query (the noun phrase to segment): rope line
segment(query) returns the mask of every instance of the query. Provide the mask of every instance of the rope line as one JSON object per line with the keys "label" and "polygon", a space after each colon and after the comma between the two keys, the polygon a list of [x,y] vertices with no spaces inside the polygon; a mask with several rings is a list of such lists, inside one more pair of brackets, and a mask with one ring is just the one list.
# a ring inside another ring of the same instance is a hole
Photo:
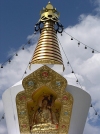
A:
{"label": "rope line", "polygon": [[[61,47],[66,58],[68,62],[68,63],[70,66],[72,70],[72,72],[75,76],[77,80],[78,80],[78,79],[74,71],[73,70],[72,66],[69,61],[67,56],[63,48],[59,39],[58,40],[58,41]],[[81,83],[78,81],[79,84],[82,89],[83,89]]]}
{"label": "rope line", "polygon": [[98,53],[100,53],[99,51],[85,44],[74,37],[72,36],[64,30],[64,32],[72,38],[72,41],[74,38],[77,42],[78,40],[78,43],[80,43],[84,45],[84,46],[89,48],[97,52]]}
{"label": "rope line", "polygon": [[[68,58],[63,48],[59,39],[58,40],[58,36],[57,38],[59,43],[59,44],[61,47],[66,58],[68,62],[68,63],[70,66],[72,70],[72,72],[75,76],[77,80],[75,81],[78,82],[81,88],[82,89],[83,89],[81,84],[76,75],[73,69],[71,64],[70,63]],[[95,111],[95,115],[98,115],[99,118],[100,116],[97,111],[96,111],[93,105],[91,104],[90,108],[91,107],[93,107],[94,111]]]}
{"label": "rope line", "polygon": [[[4,68],[2,67],[6,64],[5,63],[9,62],[10,63],[12,58],[15,56],[18,56],[18,51],[22,49],[23,50],[24,50],[26,45],[29,44],[31,44],[31,39],[30,39],[26,42],[28,43],[26,43],[19,48],[21,49],[18,50],[11,56],[4,62],[1,64],[1,68]],[[33,38],[35,36],[34,34]]]}

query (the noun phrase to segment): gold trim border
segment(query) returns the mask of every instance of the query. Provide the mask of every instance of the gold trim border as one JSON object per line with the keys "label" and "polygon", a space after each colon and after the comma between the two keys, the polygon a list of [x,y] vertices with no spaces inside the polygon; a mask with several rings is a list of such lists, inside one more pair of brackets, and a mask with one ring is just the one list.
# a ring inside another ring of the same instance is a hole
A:
{"label": "gold trim border", "polygon": [[[41,87],[44,86],[46,86],[51,89],[57,94],[57,99],[61,102],[62,108],[61,106],[61,111],[59,121],[59,133],[57,134],[68,134],[68,132],[70,124],[72,110],[73,102],[73,97],[70,93],[65,90],[67,86],[67,80],[59,74],[50,68],[45,65],[43,66],[23,79],[22,84],[25,90],[18,93],[16,97],[16,101],[18,117],[20,132],[21,134],[25,133],[30,134],[29,118],[28,115],[27,106],[27,102],[32,100],[32,94]],[[48,72],[48,77],[46,77],[42,76],[43,71],[44,72]],[[28,84],[29,81],[33,81],[34,84],[30,86]]]}

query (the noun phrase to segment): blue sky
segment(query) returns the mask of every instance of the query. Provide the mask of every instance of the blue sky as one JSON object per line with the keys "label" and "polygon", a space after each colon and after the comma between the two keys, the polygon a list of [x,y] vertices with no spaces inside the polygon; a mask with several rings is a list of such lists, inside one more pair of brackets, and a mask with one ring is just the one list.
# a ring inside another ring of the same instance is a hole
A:
{"label": "blue sky", "polygon": [[[34,28],[35,22],[36,24],[40,17],[39,13],[41,9],[47,5],[48,1],[46,0],[41,1],[39,0],[16,0],[18,1],[10,0],[1,0],[0,3],[0,65],[7,60],[9,56],[13,54],[14,52],[18,50],[19,56],[17,57],[13,57],[11,64],[5,64],[4,68],[0,70],[0,118],[3,113],[3,106],[1,97],[3,92],[8,88],[17,82],[22,78],[23,73],[25,70],[27,65],[36,45],[35,40],[36,42],[39,36],[38,34],[33,37]],[[100,12],[100,0],[62,0],[51,0],[51,2],[57,9],[60,13],[60,20],[64,27],[65,27],[65,31],[77,39],[95,49],[100,50]],[[72,67],[84,89],[91,94],[93,104],[100,116],[100,59],[100,54],[95,52],[96,53],[92,54],[90,49],[85,50],[83,45],[78,46],[75,40],[71,41],[69,36],[64,33],[63,32],[63,36],[58,35],[58,36],[72,66]],[[84,134],[100,134],[100,119],[95,114],[93,108],[90,108],[89,113],[84,131]],[[66,65],[66,59],[61,49],[62,56],[65,66],[64,77],[66,77],[69,83],[77,86],[75,76],[71,72],[71,68]],[[7,134],[7,132],[5,120],[0,122],[0,134]],[[19,49],[23,44],[27,42],[28,38],[32,40],[30,45],[23,51]]]}
{"label": "blue sky", "polygon": [[[26,43],[26,39],[27,35],[32,34],[34,31],[34,27],[35,23],[39,20],[40,14],[39,15],[40,11],[48,2],[47,0],[39,1],[41,0],[16,0],[18,1],[12,0],[0,0],[0,47],[1,45],[0,54],[0,61],[1,63],[5,61],[7,59],[8,55],[9,52],[13,50],[12,49],[16,50],[24,43]],[[78,23],[78,18],[80,14],[91,14],[89,13],[95,14],[94,9],[95,6],[94,3],[89,0],[62,0],[64,1],[58,0],[51,0],[51,2],[59,11],[61,15],[60,20],[64,27],[72,26]]]}

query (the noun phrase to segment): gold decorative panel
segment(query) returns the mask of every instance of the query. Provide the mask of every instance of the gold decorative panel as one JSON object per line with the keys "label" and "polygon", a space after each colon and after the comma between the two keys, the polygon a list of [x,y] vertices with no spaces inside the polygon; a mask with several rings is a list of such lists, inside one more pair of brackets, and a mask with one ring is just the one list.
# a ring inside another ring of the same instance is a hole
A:
{"label": "gold decorative panel", "polygon": [[50,68],[45,65],[40,68],[26,77],[24,78],[22,83],[25,90],[17,94],[16,98],[16,102],[18,115],[20,131],[21,134],[27,133],[28,134],[68,134],[68,132],[70,124],[71,115],[73,102],[73,98],[71,94],[66,91],[67,84],[67,80],[56,72]]}

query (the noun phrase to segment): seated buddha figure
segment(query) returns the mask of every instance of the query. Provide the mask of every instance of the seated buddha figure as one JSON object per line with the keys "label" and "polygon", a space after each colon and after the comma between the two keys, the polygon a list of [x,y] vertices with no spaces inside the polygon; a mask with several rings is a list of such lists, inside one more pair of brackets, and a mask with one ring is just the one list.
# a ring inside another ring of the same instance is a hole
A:
{"label": "seated buddha figure", "polygon": [[49,96],[44,96],[44,97],[41,104],[42,104],[41,107],[39,107],[34,115],[33,124],[32,129],[31,127],[31,132],[33,132],[39,130],[53,130],[58,129],[58,122],[56,118],[55,114],[52,110],[51,106],[52,102],[52,97],[54,96],[51,95]]}

